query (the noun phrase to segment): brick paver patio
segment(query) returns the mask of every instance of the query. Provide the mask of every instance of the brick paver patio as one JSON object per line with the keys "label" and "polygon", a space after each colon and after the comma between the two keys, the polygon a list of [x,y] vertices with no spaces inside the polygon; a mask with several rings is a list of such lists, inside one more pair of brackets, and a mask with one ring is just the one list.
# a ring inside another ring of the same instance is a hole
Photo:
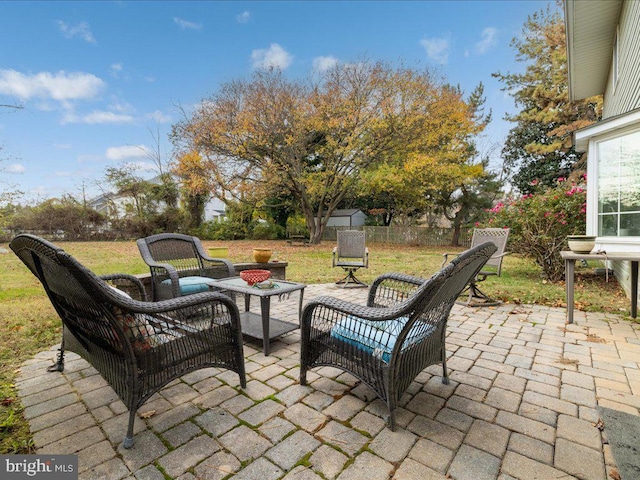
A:
{"label": "brick paver patio", "polygon": [[[127,451],[120,446],[128,418],[124,406],[93,368],[75,354],[68,354],[65,373],[45,373],[57,353],[54,346],[24,364],[16,382],[39,454],[79,454],[80,479],[221,479],[292,480],[333,479],[398,480],[571,479],[605,480],[616,468],[606,437],[608,432],[597,429],[598,405],[640,415],[640,326],[613,315],[576,312],[574,325],[565,324],[565,308],[504,305],[481,309],[455,306],[448,325],[450,385],[441,384],[441,366],[430,367],[420,374],[402,400],[396,433],[385,427],[386,406],[352,376],[332,368],[317,369],[308,374],[309,386],[299,385],[299,330],[272,342],[271,356],[263,356],[260,341],[244,339],[248,387],[242,391],[236,374],[215,369],[199,370],[171,383],[139,409],[134,447]],[[364,303],[366,289],[342,289],[332,285],[308,285],[304,300],[326,294]],[[296,292],[282,302],[272,301],[273,315],[296,322],[298,297]]]}

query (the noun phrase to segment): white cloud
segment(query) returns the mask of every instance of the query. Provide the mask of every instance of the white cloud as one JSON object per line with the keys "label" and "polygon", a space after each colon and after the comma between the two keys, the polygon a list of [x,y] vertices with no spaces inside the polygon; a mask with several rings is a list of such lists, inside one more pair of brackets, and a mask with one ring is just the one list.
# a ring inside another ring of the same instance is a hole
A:
{"label": "white cloud", "polygon": [[132,115],[121,114],[105,111],[94,111],[86,115],[80,116],[72,112],[66,113],[62,120],[62,124],[71,123],[102,124],[122,124],[133,123],[135,119]]}
{"label": "white cloud", "polygon": [[313,68],[319,72],[323,72],[328,70],[335,66],[338,62],[338,59],[332,56],[321,56],[313,59]]}
{"label": "white cloud", "polygon": [[202,29],[202,25],[201,23],[191,22],[184,19],[178,17],[174,17],[174,21],[181,29],[200,30]]}
{"label": "white cloud", "polygon": [[252,51],[251,57],[253,68],[258,69],[267,69],[273,67],[279,68],[284,71],[293,61],[293,57],[277,43],[272,43],[268,49],[257,49]]}
{"label": "white cloud", "polygon": [[116,78],[119,78],[122,72],[124,67],[122,63],[115,63],[111,65],[110,64],[109,70],[111,75]]}
{"label": "white cloud", "polygon": [[27,100],[34,97],[62,101],[93,98],[105,87],[105,82],[92,74],[80,72],[70,72],[60,71],[56,73],[42,72],[35,74],[25,74],[12,70],[0,70],[0,93],[17,97],[23,100]]}
{"label": "white cloud", "polygon": [[132,158],[145,158],[153,153],[150,148],[144,145],[123,145],[125,146],[114,147],[110,147],[106,150],[105,155],[108,160],[117,161]]}
{"label": "white cloud", "polygon": [[240,15],[239,13],[236,17],[237,22],[242,24],[247,23],[249,22],[251,18],[251,14],[250,12],[245,10]]}
{"label": "white cloud", "polygon": [[10,164],[6,166],[5,172],[11,174],[20,174],[25,173],[26,169],[23,165],[19,164]]}
{"label": "white cloud", "polygon": [[108,106],[109,110],[123,114],[124,113],[135,113],[136,109],[130,104],[115,97],[114,96],[112,103]]}
{"label": "white cloud", "polygon": [[82,22],[74,26],[71,26],[62,21],[58,21],[58,25],[59,29],[65,38],[71,39],[77,37],[82,39],[89,43],[97,43],[91,31],[89,26],[86,22]]}
{"label": "white cloud", "polygon": [[481,55],[487,53],[492,47],[496,46],[497,42],[497,36],[498,30],[493,27],[486,27],[482,32],[481,36],[481,40],[475,44],[475,52]]}
{"label": "white cloud", "polygon": [[429,59],[441,64],[446,64],[448,60],[450,45],[448,40],[444,38],[433,38],[429,39],[422,39],[420,42],[421,46],[424,48]]}
{"label": "white cloud", "polygon": [[145,118],[152,120],[153,120],[158,123],[167,123],[171,121],[171,117],[167,115],[166,115],[159,110],[156,110],[156,111],[149,113],[145,115]]}

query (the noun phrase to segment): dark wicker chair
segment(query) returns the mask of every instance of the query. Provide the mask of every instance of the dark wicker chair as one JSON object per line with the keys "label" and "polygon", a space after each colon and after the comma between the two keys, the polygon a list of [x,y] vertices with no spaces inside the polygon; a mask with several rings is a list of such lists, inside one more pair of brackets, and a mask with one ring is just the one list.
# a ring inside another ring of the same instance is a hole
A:
{"label": "dark wicker chair", "polygon": [[133,446],[133,430],[136,411],[144,402],[170,382],[189,372],[208,367],[223,367],[238,373],[241,387],[246,387],[242,339],[238,308],[231,299],[219,293],[209,292],[158,302],[147,302],[144,287],[136,277],[125,275],[96,276],[63,250],[44,240],[32,235],[18,235],[9,246],[40,281],[62,321],[62,342],[57,362],[48,371],[63,371],[65,350],[73,351],[88,361],[103,377],[123,401],[130,413],[127,433],[123,442],[125,449]]}
{"label": "dark wicker chair", "polygon": [[309,302],[304,308],[301,320],[301,358],[300,381],[305,386],[307,370],[319,366],[333,366],[347,371],[368,385],[387,404],[390,415],[389,425],[393,431],[396,425],[395,412],[400,397],[419,373],[432,364],[443,364],[443,383],[448,383],[446,360],[445,338],[447,319],[457,297],[497,249],[493,243],[486,243],[465,252],[428,280],[396,273],[385,274],[377,278],[370,287],[366,307],[330,297],[320,297]]}
{"label": "dark wicker chair", "polygon": [[136,240],[137,244],[144,261],[149,265],[152,279],[152,297],[155,301],[209,290],[208,283],[213,279],[225,278],[235,276],[235,270],[233,264],[226,259],[212,258],[206,254],[200,240],[196,237],[173,233],[163,233]]}
{"label": "dark wicker chair", "polygon": [[[470,283],[467,289],[461,293],[461,299],[466,296],[466,300],[460,300],[458,303],[473,307],[494,306],[499,305],[501,301],[493,299],[486,294],[478,287],[478,283],[484,281],[490,276],[501,276],[502,264],[503,258],[510,253],[505,251],[510,229],[508,228],[483,228],[481,229],[474,229],[470,247],[472,248],[486,242],[491,242],[495,244],[497,248],[496,252],[487,262],[483,268]],[[446,264],[450,253],[444,253],[443,268]]]}

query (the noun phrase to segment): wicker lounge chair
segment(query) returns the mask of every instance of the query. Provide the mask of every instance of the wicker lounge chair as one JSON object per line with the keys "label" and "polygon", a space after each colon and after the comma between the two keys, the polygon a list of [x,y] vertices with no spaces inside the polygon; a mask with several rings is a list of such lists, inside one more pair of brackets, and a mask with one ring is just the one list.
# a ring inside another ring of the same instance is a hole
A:
{"label": "wicker lounge chair", "polygon": [[137,244],[144,261],[149,265],[152,279],[152,297],[155,301],[179,296],[208,291],[210,280],[235,276],[235,269],[229,260],[209,257],[205,252],[200,240],[196,237],[173,233],[164,233],[138,239]]}
{"label": "wicker lounge chair", "polygon": [[133,444],[133,430],[136,411],[144,402],[170,382],[189,372],[208,367],[222,367],[238,373],[241,387],[246,387],[242,339],[238,309],[233,301],[220,293],[209,292],[158,302],[147,302],[143,284],[135,277],[126,274],[97,277],[63,250],[44,240],[32,235],[18,235],[9,246],[40,281],[62,321],[62,341],[57,363],[48,369],[53,372],[64,370],[64,354],[66,350],[73,351],[88,361],[102,376],[118,395],[129,411],[129,423],[123,446],[129,449]]}
{"label": "wicker lounge chair", "polygon": [[389,273],[378,277],[370,287],[367,304],[363,306],[325,296],[310,301],[304,308],[301,321],[301,355],[300,382],[305,386],[307,371],[318,366],[333,366],[349,372],[369,386],[387,404],[390,415],[390,429],[396,429],[395,410],[402,394],[421,371],[433,364],[443,364],[443,383],[448,383],[446,364],[445,333],[448,316],[457,297],[473,278],[496,250],[495,244],[488,242],[465,252],[428,280],[401,274]]}

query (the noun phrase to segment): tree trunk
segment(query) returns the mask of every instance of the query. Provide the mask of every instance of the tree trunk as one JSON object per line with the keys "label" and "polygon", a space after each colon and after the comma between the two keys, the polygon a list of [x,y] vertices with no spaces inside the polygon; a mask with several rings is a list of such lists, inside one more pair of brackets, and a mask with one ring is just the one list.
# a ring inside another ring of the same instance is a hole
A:
{"label": "tree trunk", "polygon": [[320,213],[317,218],[312,210],[303,208],[303,211],[309,232],[309,243],[313,245],[319,244],[321,241],[324,229],[324,224]]}
{"label": "tree trunk", "polygon": [[452,246],[460,246],[460,242],[461,228],[459,224],[454,224],[452,239],[452,243],[451,241]]}

